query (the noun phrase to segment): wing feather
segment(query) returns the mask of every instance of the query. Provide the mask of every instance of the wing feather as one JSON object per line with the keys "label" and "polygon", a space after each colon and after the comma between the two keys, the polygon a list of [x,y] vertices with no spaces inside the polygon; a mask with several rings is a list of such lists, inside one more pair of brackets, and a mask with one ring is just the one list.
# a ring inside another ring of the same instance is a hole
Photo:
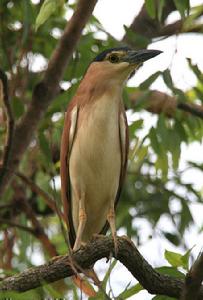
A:
{"label": "wing feather", "polygon": [[125,107],[122,107],[120,112],[119,125],[120,140],[121,154],[121,168],[119,184],[117,193],[115,201],[115,207],[116,207],[118,203],[125,178],[127,167],[128,156],[129,144],[129,140],[128,127],[126,114],[124,108]]}
{"label": "wing feather", "polygon": [[68,228],[71,245],[73,245],[75,237],[74,238],[75,235],[72,218],[71,213],[71,201],[70,190],[69,167],[69,160],[72,147],[76,131],[78,118],[78,114],[79,110],[77,104],[72,107],[70,106],[66,113],[64,125],[61,142],[60,163],[61,188],[61,192],[63,208],[64,219]]}

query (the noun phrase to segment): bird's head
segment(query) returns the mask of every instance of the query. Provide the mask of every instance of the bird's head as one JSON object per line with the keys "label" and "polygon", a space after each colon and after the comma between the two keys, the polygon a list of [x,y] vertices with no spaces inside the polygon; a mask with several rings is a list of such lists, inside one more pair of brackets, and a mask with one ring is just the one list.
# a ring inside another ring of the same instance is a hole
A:
{"label": "bird's head", "polygon": [[105,81],[111,82],[113,80],[121,84],[127,80],[144,62],[162,53],[162,51],[156,50],[133,50],[127,47],[120,47],[118,48],[114,48],[108,49],[104,51],[98,55],[96,57],[92,62],[89,67],[88,72],[91,72],[92,76],[96,79],[98,76],[100,82]]}
{"label": "bird's head", "polygon": [[84,93],[89,92],[89,99],[100,98],[98,97],[105,93],[115,94],[116,92],[121,93],[124,84],[145,61],[150,59],[162,53],[162,51],[156,50],[133,50],[127,47],[120,47],[108,49],[99,54],[95,58],[91,63],[80,85],[78,92],[84,100]]}

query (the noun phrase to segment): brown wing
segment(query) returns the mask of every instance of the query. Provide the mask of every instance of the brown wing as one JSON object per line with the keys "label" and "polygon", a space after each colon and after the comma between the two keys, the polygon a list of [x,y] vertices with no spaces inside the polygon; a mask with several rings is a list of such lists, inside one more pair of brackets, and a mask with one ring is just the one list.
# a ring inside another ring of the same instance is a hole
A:
{"label": "brown wing", "polygon": [[[118,189],[115,200],[115,209],[116,209],[121,193],[125,178],[126,173],[128,156],[129,144],[129,139],[128,128],[127,119],[124,107],[122,106],[120,110],[119,121],[119,137],[120,141],[121,157],[121,169],[119,183]],[[107,231],[109,227],[109,225],[107,221],[101,232],[101,234],[105,234]]]}
{"label": "brown wing", "polygon": [[76,130],[77,125],[78,113],[79,109],[78,109],[77,105],[70,105],[66,113],[64,125],[61,142],[60,161],[60,165],[61,187],[61,194],[63,207],[64,219],[66,223],[69,232],[69,236],[71,247],[73,247],[75,239],[75,233],[73,225],[71,210],[71,199],[70,190],[69,167],[69,159],[72,146]]}

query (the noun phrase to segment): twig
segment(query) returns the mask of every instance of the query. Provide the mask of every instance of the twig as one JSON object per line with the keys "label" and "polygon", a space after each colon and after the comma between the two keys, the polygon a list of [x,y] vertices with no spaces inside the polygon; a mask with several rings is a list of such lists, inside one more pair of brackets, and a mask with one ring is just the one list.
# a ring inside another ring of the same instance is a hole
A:
{"label": "twig", "polygon": [[178,103],[177,106],[178,109],[183,110],[202,119],[203,119],[203,107],[199,105],[195,105],[195,106],[191,104],[180,102],[182,103]]}
{"label": "twig", "polygon": [[2,258],[2,264],[3,264],[2,268],[6,270],[11,270],[12,268],[12,267],[13,249],[15,241],[15,236],[14,232],[8,232],[7,228],[3,233],[4,236],[3,241],[3,247],[4,253]]}
{"label": "twig", "polygon": [[191,268],[186,276],[185,280],[185,284],[182,295],[181,300],[196,300],[198,299],[199,291],[201,287],[201,284],[203,280],[203,253],[200,253],[199,257],[197,259]]}
{"label": "twig", "polygon": [[0,216],[0,224],[3,224],[1,225],[5,224],[9,226],[10,227],[15,227],[27,232],[32,233],[30,234],[36,235],[36,233],[34,229],[21,225],[15,222],[11,221],[7,219],[1,218]]}
{"label": "twig", "polygon": [[14,205],[13,203],[8,203],[10,204],[4,204],[0,205],[0,210],[12,208]]}
{"label": "twig", "polygon": [[[118,248],[117,259],[124,265],[149,293],[154,294],[164,295],[177,298],[180,296],[185,281],[169,276],[158,273],[142,256],[130,240],[125,237],[118,237]],[[75,273],[72,271],[69,260],[69,256],[65,256],[61,257],[57,260],[53,260],[44,265],[29,269],[17,275],[7,278],[0,283],[0,291],[16,291],[23,292],[40,286],[46,283],[50,283],[63,278],[71,276]],[[102,258],[108,257],[112,252],[114,257],[114,243],[112,237],[100,237],[89,243],[83,248],[73,254],[73,258],[82,269],[86,269],[93,265],[98,260]],[[203,288],[201,287],[198,300],[203,299]]]}
{"label": "twig", "polygon": [[47,205],[47,206],[53,210],[53,212],[57,213],[59,216],[59,217],[63,219],[63,216],[61,212],[57,207],[55,200],[47,193],[43,190],[35,183],[30,179],[26,177],[26,176],[19,172],[14,173],[25,183],[30,187],[32,191],[39,195],[43,198]]}
{"label": "twig", "polygon": [[8,86],[7,77],[5,73],[0,69],[0,100],[2,100],[4,105],[7,121],[7,133],[5,146],[2,164],[0,168],[0,186],[2,183],[3,179],[6,174],[7,169],[9,164],[10,156],[11,158],[12,147],[14,128],[14,119],[8,95]]}
{"label": "twig", "polygon": [[[195,116],[197,116],[203,119],[203,106],[195,104],[181,103],[177,101],[176,97],[168,95],[162,92],[155,90],[151,90],[149,94],[150,95],[147,95],[146,107],[145,108],[150,112],[157,114],[163,113],[169,117],[173,117],[174,116],[177,109],[177,108],[191,114]],[[132,93],[129,96],[130,101],[135,105],[136,105],[140,98],[145,97],[145,92],[140,91],[136,91]]]}
{"label": "twig", "polygon": [[27,217],[31,222],[35,233],[35,236],[39,239],[42,244],[43,247],[49,255],[50,257],[57,256],[57,252],[55,247],[54,244],[52,244],[45,232],[43,228],[37,218],[32,209],[32,208],[29,203],[25,200],[24,199],[22,207]]}

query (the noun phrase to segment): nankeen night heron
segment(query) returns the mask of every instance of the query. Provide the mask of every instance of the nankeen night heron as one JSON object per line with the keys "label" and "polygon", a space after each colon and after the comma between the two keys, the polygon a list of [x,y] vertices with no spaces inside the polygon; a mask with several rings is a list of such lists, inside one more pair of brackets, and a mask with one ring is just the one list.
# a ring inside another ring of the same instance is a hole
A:
{"label": "nankeen night heron", "polygon": [[109,225],[114,239],[115,251],[117,247],[116,238],[115,211],[120,195],[124,181],[126,170],[128,151],[128,129],[122,97],[123,86],[131,75],[143,62],[160,54],[162,51],[154,50],[140,50],[136,51],[126,47],[120,47],[106,50],[100,54],[92,61],[67,109],[61,144],[61,185],[64,214],[69,230],[69,236],[71,247],[75,250],[79,249],[82,243],[90,240],[94,234],[105,234]]}

